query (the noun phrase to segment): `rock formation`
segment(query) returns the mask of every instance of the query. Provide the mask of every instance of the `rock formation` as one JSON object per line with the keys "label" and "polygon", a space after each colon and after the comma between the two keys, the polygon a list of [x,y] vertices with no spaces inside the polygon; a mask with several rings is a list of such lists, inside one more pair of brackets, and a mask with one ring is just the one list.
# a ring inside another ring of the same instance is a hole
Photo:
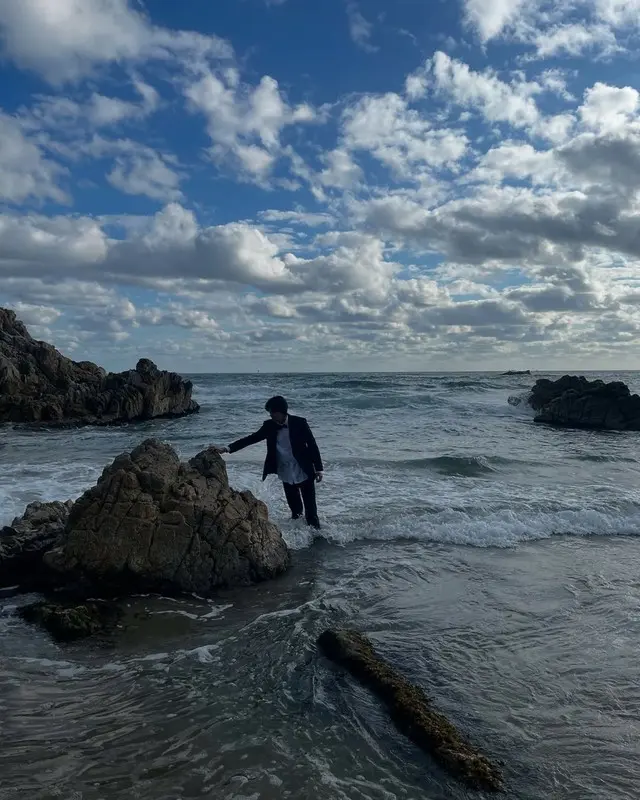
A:
{"label": "rock formation", "polygon": [[170,446],[149,438],[129,454],[120,455],[103,473],[98,483],[72,504],[35,504],[29,507],[24,518],[3,531],[0,546],[0,583],[19,584],[26,589],[59,589],[80,598],[150,591],[212,595],[218,588],[245,585],[273,578],[287,569],[291,556],[278,528],[269,521],[267,507],[249,492],[230,489],[223,459],[215,449],[206,449],[184,464]]}
{"label": "rock formation", "polygon": [[510,370],[501,374],[504,376],[526,376],[531,375],[531,370]]}
{"label": "rock formation", "polygon": [[431,702],[422,689],[411,683],[385,661],[377,655],[371,642],[364,635],[352,630],[327,630],[319,637],[318,644],[326,656],[346,669],[385,703],[396,726],[403,733],[451,774],[472,788],[493,791],[502,789],[502,777],[499,768],[473,748],[445,716],[433,709]]}
{"label": "rock formation", "polygon": [[98,633],[107,633],[116,625],[122,616],[122,612],[115,604],[99,601],[94,601],[81,604],[72,604],[52,602],[38,602],[19,608],[18,613],[28,623],[38,625],[46,629],[57,642],[69,642],[88,637]]}
{"label": "rock formation", "polygon": [[147,420],[157,417],[181,416],[199,411],[199,406],[191,399],[192,384],[174,373],[160,371],[149,359],[141,359],[135,369],[120,373],[108,373],[91,362],[75,362],[63,356],[52,345],[34,340],[12,311],[0,308],[0,422],[45,424],[49,426],[72,425],[102,425]]}
{"label": "rock formation", "polygon": [[55,547],[61,545],[72,502],[63,502],[42,503],[36,502],[28,506],[23,517],[14,519],[12,525],[0,529],[0,587],[17,586],[23,591],[42,587],[47,581],[47,570],[43,561],[44,554]]}
{"label": "rock formation", "polygon": [[528,400],[529,404],[537,413],[534,421],[566,427],[626,431],[640,431],[640,396],[631,394],[629,389],[623,382],[614,382],[606,383],[600,380],[590,381],[584,377],[566,375],[558,380],[541,379],[537,381]]}
{"label": "rock formation", "polygon": [[18,586],[20,591],[42,591],[51,598],[20,610],[23,619],[44,626],[54,637],[62,641],[80,638],[110,627],[119,617],[117,606],[96,601],[96,597],[120,597],[144,591],[211,596],[220,588],[247,585],[276,577],[290,566],[290,553],[278,528],[269,521],[267,507],[248,491],[238,492],[229,487],[225,464],[216,448],[206,449],[184,464],[170,446],[149,438],[130,453],[121,454],[103,473],[97,484],[74,503],[33,503],[27,509],[24,516],[0,531],[0,586]]}

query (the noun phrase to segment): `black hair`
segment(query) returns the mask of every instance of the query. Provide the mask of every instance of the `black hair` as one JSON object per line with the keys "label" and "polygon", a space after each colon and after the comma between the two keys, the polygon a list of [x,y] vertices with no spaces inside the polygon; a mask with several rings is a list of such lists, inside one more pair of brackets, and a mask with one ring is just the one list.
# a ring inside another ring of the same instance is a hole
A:
{"label": "black hair", "polygon": [[265,406],[266,411],[270,413],[273,412],[277,412],[285,414],[288,412],[288,406],[287,402],[285,398],[281,396],[274,396],[268,400]]}

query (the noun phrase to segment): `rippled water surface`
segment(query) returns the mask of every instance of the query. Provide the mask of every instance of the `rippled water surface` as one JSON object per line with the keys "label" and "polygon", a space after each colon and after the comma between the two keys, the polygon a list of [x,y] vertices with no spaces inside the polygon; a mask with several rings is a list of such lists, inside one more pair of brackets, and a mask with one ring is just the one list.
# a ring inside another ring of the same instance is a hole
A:
{"label": "rippled water surface", "polygon": [[[288,521],[278,482],[260,483],[261,446],[227,458],[231,482],[264,498],[295,552],[295,567],[282,580],[204,601],[141,597],[132,599],[125,627],[113,642],[57,646],[15,618],[16,598],[0,605],[0,798],[44,798],[176,800],[210,797],[238,800],[270,798],[464,798],[470,795],[397,734],[371,696],[316,655],[315,638],[328,625],[349,625],[368,633],[387,657],[421,685],[478,746],[504,762],[508,798],[637,798],[640,779],[640,685],[637,678],[640,648],[640,436],[563,431],[536,426],[524,411],[507,405],[507,396],[524,392],[533,378],[477,375],[425,375],[196,376],[195,382],[203,410],[198,417],[113,430],[37,433],[0,428],[0,525],[32,500],[72,498],[94,482],[107,461],[149,435],[166,439],[188,457],[210,442],[226,443],[260,425],[264,400],[277,390],[311,421],[326,460],[326,480],[319,490],[323,535],[314,542],[305,527]],[[639,389],[639,374],[615,375]]]}

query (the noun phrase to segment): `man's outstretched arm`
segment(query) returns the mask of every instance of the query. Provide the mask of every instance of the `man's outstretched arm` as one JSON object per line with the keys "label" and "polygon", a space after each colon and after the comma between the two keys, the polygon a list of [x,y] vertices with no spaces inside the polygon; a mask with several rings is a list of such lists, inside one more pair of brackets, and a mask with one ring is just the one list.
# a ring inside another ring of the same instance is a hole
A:
{"label": "man's outstretched arm", "polygon": [[218,450],[222,453],[233,453],[264,440],[267,438],[267,426],[263,425],[258,431],[234,442],[227,447],[219,447]]}

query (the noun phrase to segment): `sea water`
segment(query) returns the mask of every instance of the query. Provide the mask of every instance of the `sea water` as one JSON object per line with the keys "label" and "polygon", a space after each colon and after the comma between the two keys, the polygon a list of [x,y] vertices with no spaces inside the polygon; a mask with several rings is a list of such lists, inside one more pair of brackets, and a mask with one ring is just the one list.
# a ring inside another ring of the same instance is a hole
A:
{"label": "sea water", "polygon": [[[0,427],[0,525],[8,523],[29,501],[76,498],[115,456],[151,436],[170,442],[185,459],[211,443],[223,445],[260,427],[266,398],[282,393],[313,428],[325,462],[325,481],[317,488],[322,527],[320,538],[300,521],[290,521],[278,480],[260,481],[264,444],[226,457],[231,484],[264,499],[294,552],[294,567],[284,579],[210,599],[132,598],[126,628],[109,648],[85,643],[62,648],[16,619],[17,598],[0,605],[0,797],[169,800],[210,797],[239,800],[266,798],[464,798],[469,794],[394,731],[376,700],[317,656],[315,638],[328,625],[352,626],[372,636],[381,653],[426,689],[436,704],[486,753],[503,761],[509,798],[636,798],[640,775],[640,687],[637,680],[640,645],[640,434],[562,430],[536,425],[525,407],[508,405],[508,396],[526,393],[534,377],[467,374],[194,375],[195,396],[203,408],[198,416],[117,428],[43,432]],[[640,374],[616,373],[597,377],[621,380],[640,390]]]}

